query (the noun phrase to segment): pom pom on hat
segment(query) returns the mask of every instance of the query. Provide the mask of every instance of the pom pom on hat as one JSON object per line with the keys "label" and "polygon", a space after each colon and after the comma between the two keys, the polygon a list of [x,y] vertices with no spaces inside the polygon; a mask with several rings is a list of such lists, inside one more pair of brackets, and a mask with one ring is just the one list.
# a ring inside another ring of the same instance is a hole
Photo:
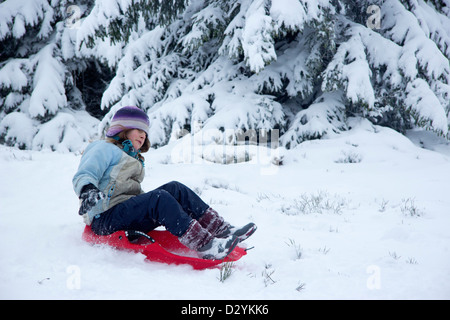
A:
{"label": "pom pom on hat", "polygon": [[123,107],[116,112],[111,121],[110,126],[106,133],[106,137],[113,137],[119,134],[121,131],[129,129],[139,129],[144,131],[148,137],[149,127],[149,119],[147,114],[139,108],[134,106],[127,106]]}

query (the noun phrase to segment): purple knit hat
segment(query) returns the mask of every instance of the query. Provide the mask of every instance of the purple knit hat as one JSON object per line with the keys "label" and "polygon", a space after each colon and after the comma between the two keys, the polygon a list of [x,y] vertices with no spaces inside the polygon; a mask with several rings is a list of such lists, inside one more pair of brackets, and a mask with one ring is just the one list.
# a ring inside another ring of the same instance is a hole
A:
{"label": "purple knit hat", "polygon": [[149,119],[146,113],[139,108],[134,106],[127,106],[118,110],[113,117],[111,121],[110,126],[106,134],[107,137],[111,137],[115,136],[125,129],[139,129],[144,131],[148,137],[149,127]]}

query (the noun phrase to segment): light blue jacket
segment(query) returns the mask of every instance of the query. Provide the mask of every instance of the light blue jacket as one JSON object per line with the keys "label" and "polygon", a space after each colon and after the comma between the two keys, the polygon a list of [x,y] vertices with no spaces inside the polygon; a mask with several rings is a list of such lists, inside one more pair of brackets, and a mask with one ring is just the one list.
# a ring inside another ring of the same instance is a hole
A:
{"label": "light blue jacket", "polygon": [[114,144],[103,140],[98,140],[88,145],[82,156],[78,169],[72,180],[74,190],[79,198],[83,186],[91,183],[104,193],[106,197],[98,202],[93,209],[83,216],[85,223],[89,226],[95,216],[124,201],[132,197],[143,193],[141,186],[145,173],[144,167],[140,161],[130,156],[120,148]]}

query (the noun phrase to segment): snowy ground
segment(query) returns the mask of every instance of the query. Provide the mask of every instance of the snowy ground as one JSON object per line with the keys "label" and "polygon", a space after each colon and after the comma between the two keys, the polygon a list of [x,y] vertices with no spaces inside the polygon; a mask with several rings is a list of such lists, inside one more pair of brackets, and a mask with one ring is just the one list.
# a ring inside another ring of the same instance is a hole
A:
{"label": "snowy ground", "polygon": [[234,265],[234,273],[223,282],[219,282],[219,269],[196,271],[187,266],[172,266],[144,261],[143,255],[116,251],[110,248],[90,246],[81,240],[83,224],[77,213],[78,201],[72,189],[71,180],[80,159],[79,155],[44,152],[21,151],[0,146],[0,256],[0,299],[450,299],[450,198],[447,191],[450,178],[450,145],[428,133],[410,132],[407,138],[391,130],[363,123],[333,139],[305,142],[297,148],[285,153],[283,165],[269,168],[256,162],[225,165],[215,164],[201,164],[196,161],[174,163],[175,153],[172,145],[150,152],[146,157],[146,177],[143,186],[146,191],[172,180],[183,182],[200,193],[201,197],[231,222],[239,225],[254,220],[259,230],[247,241],[247,245],[256,247]]}

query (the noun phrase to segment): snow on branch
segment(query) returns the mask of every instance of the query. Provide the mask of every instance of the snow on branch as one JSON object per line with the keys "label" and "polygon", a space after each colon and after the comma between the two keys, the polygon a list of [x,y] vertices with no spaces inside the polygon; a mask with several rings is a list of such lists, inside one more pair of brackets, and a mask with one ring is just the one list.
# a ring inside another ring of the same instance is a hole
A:
{"label": "snow on branch", "polygon": [[182,38],[181,43],[183,47],[183,52],[192,52],[200,47],[204,43],[214,37],[217,37],[222,30],[223,30],[226,23],[225,14],[221,7],[220,1],[213,1],[211,3],[197,13],[192,16],[191,21],[192,29]]}
{"label": "snow on branch", "polygon": [[252,2],[245,14],[245,20],[242,33],[242,46],[246,62],[250,68],[250,70],[256,73],[260,72],[267,64],[276,59],[276,55],[274,45],[274,41],[272,37],[273,30],[271,17],[266,14],[266,1],[262,0],[257,0]]}
{"label": "snow on branch", "polygon": [[32,28],[41,25],[38,35],[41,38],[47,37],[52,30],[51,24],[53,21],[54,12],[48,0],[35,0],[31,1],[27,0],[7,0],[0,3],[0,41],[1,41],[10,36],[11,36],[17,39],[21,38],[26,32],[27,28]]}
{"label": "snow on branch", "polygon": [[372,72],[368,63],[366,53],[366,49],[362,41],[361,36],[358,32],[353,33],[349,32],[350,37],[347,42],[341,43],[336,53],[324,72],[324,80],[322,86],[322,90],[328,91],[335,90],[342,86],[345,88],[346,96],[353,104],[361,101],[368,104],[369,108],[373,107],[375,100],[374,92],[372,86],[371,80]]}
{"label": "snow on branch", "polygon": [[66,106],[67,102],[64,85],[65,79],[65,69],[64,67],[58,58],[54,57],[54,45],[50,44],[42,49],[35,57],[33,60],[36,67],[33,80],[33,89],[31,94],[29,112],[32,117],[42,116],[43,117],[47,114],[56,114],[58,110]]}
{"label": "snow on branch", "polygon": [[[124,50],[124,54],[118,64],[116,75],[103,95],[101,106],[102,109],[108,108],[119,101],[128,91],[143,86],[143,84],[149,81],[149,78],[155,70],[159,66],[158,61],[163,49],[163,42],[162,38],[165,32],[162,27],[158,27],[146,33],[141,37],[127,45]],[[154,98],[151,103],[155,102]]]}
{"label": "snow on branch", "polygon": [[26,59],[11,59],[4,64],[3,68],[0,69],[0,88],[7,90],[20,91],[27,86],[28,82],[28,77],[27,73],[31,70],[29,61]]}
{"label": "snow on branch", "polygon": [[296,115],[291,125],[284,135],[280,139],[281,145],[285,146],[288,148],[294,148],[305,140],[319,139],[328,134],[329,135],[336,134],[345,129],[345,125],[343,121],[345,106],[343,102],[343,99],[338,91],[330,93],[324,93],[306,109],[299,111]]}
{"label": "snow on branch", "polygon": [[[429,38],[430,34],[423,20],[424,16],[419,20],[398,1],[391,0],[385,2],[382,8],[384,13],[383,18],[383,23],[386,31],[385,35],[401,46],[402,48],[399,60],[406,77],[413,79],[417,77],[422,73],[427,77],[427,80],[443,78],[448,83],[450,80],[450,67],[448,58],[442,53],[434,42]],[[430,19],[436,19],[440,17],[435,11],[434,14],[427,17]],[[430,14],[430,8],[426,4],[428,11]]]}
{"label": "snow on branch", "polygon": [[32,143],[33,138],[37,130],[34,121],[25,114],[21,112],[12,112],[5,116],[0,122],[0,141],[2,141],[8,145],[13,146],[24,149],[30,147]]}
{"label": "snow on branch", "polygon": [[424,79],[416,79],[408,84],[406,90],[406,97],[405,102],[408,109],[410,109],[417,122],[420,126],[430,130],[436,131],[440,134],[445,136],[448,132],[447,116],[439,101]]}
{"label": "snow on branch", "polygon": [[98,121],[89,116],[86,112],[74,112],[69,110],[65,110],[60,112],[50,121],[42,125],[40,129],[32,140],[33,149],[40,150],[49,150],[63,152],[75,152],[81,150],[85,144],[91,138],[90,134],[93,130],[92,128],[98,126]]}

